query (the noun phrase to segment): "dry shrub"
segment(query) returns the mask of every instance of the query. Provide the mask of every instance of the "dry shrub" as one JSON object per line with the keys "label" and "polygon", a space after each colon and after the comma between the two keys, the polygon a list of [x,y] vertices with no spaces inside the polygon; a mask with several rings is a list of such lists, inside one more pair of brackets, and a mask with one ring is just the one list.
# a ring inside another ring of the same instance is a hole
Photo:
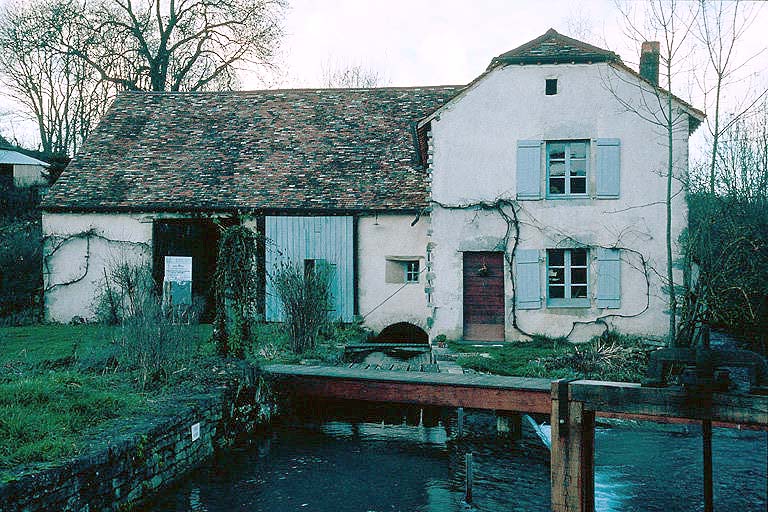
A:
{"label": "dry shrub", "polygon": [[290,262],[284,262],[279,264],[271,276],[275,292],[283,307],[284,319],[289,331],[290,347],[294,353],[299,354],[315,349],[318,335],[328,322],[328,313],[332,298],[330,294],[330,285],[334,270],[328,265],[317,265],[312,269],[304,269]]}
{"label": "dry shrub", "polygon": [[138,372],[137,383],[142,390],[151,385],[166,382],[173,376],[189,368],[200,340],[196,324],[197,315],[192,314],[182,322],[163,309],[161,298],[156,294],[151,270],[148,266],[124,260],[114,260],[106,270],[98,311],[103,322],[118,326],[111,331],[113,338],[113,352],[108,359],[119,369]]}

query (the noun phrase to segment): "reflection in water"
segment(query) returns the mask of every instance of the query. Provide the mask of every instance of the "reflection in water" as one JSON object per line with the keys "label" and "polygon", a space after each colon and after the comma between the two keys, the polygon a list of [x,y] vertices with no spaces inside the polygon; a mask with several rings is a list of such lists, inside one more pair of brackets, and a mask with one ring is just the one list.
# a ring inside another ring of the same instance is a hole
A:
{"label": "reflection in water", "polygon": [[[436,512],[466,511],[468,507],[463,502],[464,454],[470,450],[474,454],[475,471],[473,511],[549,511],[549,452],[530,429],[522,443],[496,439],[489,429],[473,424],[468,425],[466,438],[458,440],[451,436],[455,425],[428,427],[345,421],[325,421],[313,426],[277,427],[274,436],[245,449],[231,451],[199,470],[152,505],[152,510],[220,512],[238,510],[258,511],[381,512],[407,511]],[[697,428],[634,424],[612,428],[600,428],[596,433],[596,510],[606,512],[701,511],[700,436]],[[765,510],[765,450],[763,433],[716,429],[714,440],[715,474],[715,504],[717,510]]]}

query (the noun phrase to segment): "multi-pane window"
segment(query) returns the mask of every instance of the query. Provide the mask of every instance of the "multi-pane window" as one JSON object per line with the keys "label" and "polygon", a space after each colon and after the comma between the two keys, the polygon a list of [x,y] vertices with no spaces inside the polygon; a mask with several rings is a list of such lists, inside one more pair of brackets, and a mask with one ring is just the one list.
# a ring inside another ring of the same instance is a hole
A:
{"label": "multi-pane window", "polygon": [[548,306],[561,307],[589,307],[590,303],[588,293],[588,266],[587,249],[547,249],[547,281],[548,293],[547,298]]}
{"label": "multi-pane window", "polygon": [[547,152],[547,192],[549,197],[586,196],[587,188],[588,154],[589,145],[588,141],[571,141],[569,142],[548,142],[546,146]]}
{"label": "multi-pane window", "polygon": [[409,261],[405,262],[405,282],[410,283],[417,283],[419,280],[419,260]]}

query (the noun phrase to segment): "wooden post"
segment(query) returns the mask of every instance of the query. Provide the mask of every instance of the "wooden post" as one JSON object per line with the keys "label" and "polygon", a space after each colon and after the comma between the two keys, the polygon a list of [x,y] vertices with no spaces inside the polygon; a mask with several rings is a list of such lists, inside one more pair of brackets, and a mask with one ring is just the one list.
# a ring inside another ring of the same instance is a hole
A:
{"label": "wooden post", "polygon": [[703,478],[704,500],[704,512],[713,512],[713,477],[712,454],[712,420],[702,420],[703,464]]}
{"label": "wooden post", "polygon": [[473,480],[473,456],[471,452],[465,454],[465,503],[471,503],[473,498],[472,494]]}
{"label": "wooden post", "polygon": [[463,438],[464,416],[464,407],[457,407],[457,438]]}
{"label": "wooden post", "polygon": [[583,402],[571,401],[568,396],[568,382],[562,380],[552,382],[552,392],[551,435],[552,439],[551,452],[551,508],[553,512],[594,512],[594,436],[595,416],[593,411],[586,410]]}
{"label": "wooden post", "polygon": [[518,440],[522,438],[522,415],[518,413],[496,412],[497,434],[500,437],[505,437],[514,440]]}

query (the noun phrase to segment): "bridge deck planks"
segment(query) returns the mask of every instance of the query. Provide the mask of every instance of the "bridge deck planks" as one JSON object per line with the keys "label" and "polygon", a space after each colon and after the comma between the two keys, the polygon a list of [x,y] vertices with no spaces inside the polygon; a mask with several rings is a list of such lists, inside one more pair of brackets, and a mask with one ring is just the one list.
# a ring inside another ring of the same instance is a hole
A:
{"label": "bridge deck planks", "polygon": [[355,368],[288,365],[271,365],[263,368],[274,378],[278,378],[295,392],[307,396],[456,407],[550,414],[550,380],[473,374],[457,374],[435,373],[428,371],[373,371]]}
{"label": "bridge deck planks", "polygon": [[279,365],[268,365],[263,368],[266,372],[276,376],[283,375],[289,376],[297,375],[332,378],[338,379],[343,378],[411,383],[428,384],[451,386],[468,386],[512,390],[522,389],[540,391],[549,394],[551,386],[551,379],[542,378],[512,377],[477,374],[458,374],[436,373],[416,371],[402,372],[372,372],[368,370],[335,366]]}

